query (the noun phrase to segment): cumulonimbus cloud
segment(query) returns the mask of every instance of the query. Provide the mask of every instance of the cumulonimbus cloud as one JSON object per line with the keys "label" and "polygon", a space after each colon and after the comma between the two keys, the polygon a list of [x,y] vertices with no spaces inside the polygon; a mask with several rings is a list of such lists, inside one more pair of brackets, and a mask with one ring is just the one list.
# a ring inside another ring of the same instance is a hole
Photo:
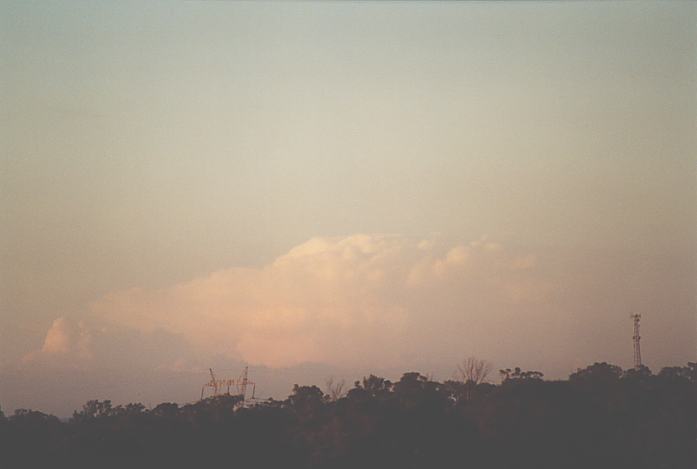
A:
{"label": "cumulonimbus cloud", "polygon": [[57,365],[61,366],[80,367],[92,360],[92,333],[83,321],[74,321],[64,317],[59,317],[54,320],[46,334],[41,348],[24,356],[22,362],[26,364]]}
{"label": "cumulonimbus cloud", "polygon": [[548,296],[550,286],[535,274],[535,258],[530,255],[511,254],[502,246],[484,239],[465,244],[448,246],[436,239],[419,240],[400,236],[374,235],[355,235],[347,237],[314,238],[292,249],[269,264],[258,268],[232,268],[163,289],[153,290],[136,288],[107,295],[92,304],[91,309],[95,319],[146,333],[160,330],[183,338],[197,350],[273,367],[290,366],[306,362],[317,362],[344,365],[369,364],[377,359],[383,364],[400,365],[406,357],[412,356],[416,341],[437,342],[440,332],[444,337],[460,327],[464,336],[480,332],[502,320],[497,317],[523,314]]}

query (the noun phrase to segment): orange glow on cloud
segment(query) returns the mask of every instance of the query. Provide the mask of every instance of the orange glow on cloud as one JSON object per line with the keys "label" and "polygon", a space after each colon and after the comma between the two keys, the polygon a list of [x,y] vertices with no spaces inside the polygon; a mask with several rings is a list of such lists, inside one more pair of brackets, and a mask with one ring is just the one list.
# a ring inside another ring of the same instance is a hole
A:
{"label": "orange glow on cloud", "polygon": [[[91,305],[93,313],[99,320],[147,332],[160,329],[182,337],[204,353],[221,354],[272,367],[290,366],[306,362],[319,362],[347,365],[371,362],[378,354],[382,363],[398,364],[411,347],[409,338],[418,333],[419,324],[433,314],[424,305],[437,305],[449,297],[454,305],[440,313],[442,326],[448,329],[448,320],[463,314],[476,314],[467,301],[477,304],[476,311],[487,308],[488,322],[500,320],[490,313],[502,304],[511,305],[545,301],[549,285],[525,273],[534,269],[533,257],[513,256],[500,245],[483,240],[456,246],[442,246],[436,239],[416,240],[398,236],[355,235],[341,238],[314,238],[294,248],[268,265],[256,269],[234,268],[212,273],[208,276],[159,290],[133,289],[110,294]],[[64,347],[56,337],[56,348]]]}

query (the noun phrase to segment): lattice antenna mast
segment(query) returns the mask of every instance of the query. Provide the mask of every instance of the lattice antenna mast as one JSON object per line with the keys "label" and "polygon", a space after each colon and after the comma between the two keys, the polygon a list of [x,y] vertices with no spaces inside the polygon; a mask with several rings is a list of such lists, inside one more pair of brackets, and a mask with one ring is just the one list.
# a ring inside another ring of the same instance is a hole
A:
{"label": "lattice antenna mast", "polygon": [[630,317],[633,321],[634,327],[633,343],[634,349],[634,365],[635,369],[639,369],[642,365],[640,345],[640,324],[641,314],[631,314]]}

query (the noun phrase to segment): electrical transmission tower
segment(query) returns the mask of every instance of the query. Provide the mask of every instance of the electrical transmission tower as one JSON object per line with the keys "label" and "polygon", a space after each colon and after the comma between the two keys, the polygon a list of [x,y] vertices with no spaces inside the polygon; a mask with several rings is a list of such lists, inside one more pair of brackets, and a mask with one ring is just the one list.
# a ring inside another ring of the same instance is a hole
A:
{"label": "electrical transmission tower", "polygon": [[224,394],[229,395],[231,387],[235,387],[238,395],[242,397],[243,405],[247,398],[247,389],[248,385],[252,385],[252,394],[251,399],[255,400],[255,392],[256,384],[248,379],[248,367],[245,367],[243,372],[237,380],[233,379],[217,379],[212,369],[209,368],[210,380],[202,386],[201,393],[201,400],[203,399],[206,389],[209,388],[212,390],[211,397],[216,397]]}
{"label": "electrical transmission tower", "polygon": [[212,369],[209,367],[209,371],[211,379],[206,383],[202,386],[201,393],[201,399],[203,399],[204,393],[206,388],[212,388],[212,396],[215,397],[221,395],[223,388],[227,388],[225,393],[229,394],[230,386],[234,384],[234,380],[226,379],[217,379]]}
{"label": "electrical transmission tower", "polygon": [[633,342],[634,348],[634,365],[635,369],[639,369],[642,365],[640,345],[640,323],[641,315],[636,313],[629,316],[633,320],[634,328]]}
{"label": "electrical transmission tower", "polygon": [[251,399],[255,399],[255,392],[256,384],[248,379],[248,368],[246,365],[242,374],[238,379],[236,384],[237,386],[238,394],[242,396],[245,401],[246,399],[247,389],[248,385],[252,385],[252,394]]}

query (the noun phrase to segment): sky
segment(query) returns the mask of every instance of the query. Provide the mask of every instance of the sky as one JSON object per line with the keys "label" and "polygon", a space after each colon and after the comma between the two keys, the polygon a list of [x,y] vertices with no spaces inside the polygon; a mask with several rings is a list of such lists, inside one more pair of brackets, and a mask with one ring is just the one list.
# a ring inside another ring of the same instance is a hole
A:
{"label": "sky", "polygon": [[66,416],[91,398],[148,404],[197,400],[209,367],[234,377],[248,364],[261,397],[285,398],[294,383],[321,385],[330,376],[349,382],[373,372],[394,379],[409,370],[448,380],[461,360],[472,355],[492,362],[494,369],[521,366],[557,379],[599,360],[632,367],[632,312],[642,313],[642,355],[652,369],[694,361],[697,342],[697,4],[690,2],[117,2],[0,2],[0,408],[28,407]]}

